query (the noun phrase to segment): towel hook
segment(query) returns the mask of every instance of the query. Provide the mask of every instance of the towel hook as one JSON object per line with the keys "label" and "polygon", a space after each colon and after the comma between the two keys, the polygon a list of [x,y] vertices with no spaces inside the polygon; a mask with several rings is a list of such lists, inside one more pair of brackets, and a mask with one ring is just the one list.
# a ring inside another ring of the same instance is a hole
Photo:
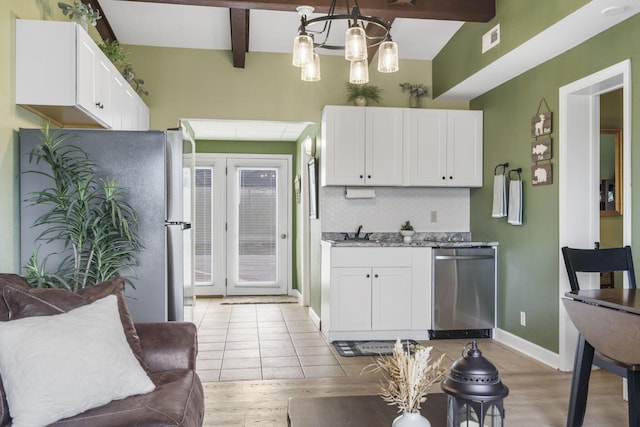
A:
{"label": "towel hook", "polygon": [[503,174],[505,173],[506,169],[509,165],[509,163],[507,162],[503,163],[502,163],[495,166],[494,171],[494,175],[496,175],[498,174],[498,170],[501,166],[503,168],[502,173]]}
{"label": "towel hook", "polygon": [[513,169],[509,170],[508,176],[511,181],[511,175],[513,172],[517,173],[517,180],[521,180],[522,178],[521,176],[522,168],[516,168],[518,169]]}

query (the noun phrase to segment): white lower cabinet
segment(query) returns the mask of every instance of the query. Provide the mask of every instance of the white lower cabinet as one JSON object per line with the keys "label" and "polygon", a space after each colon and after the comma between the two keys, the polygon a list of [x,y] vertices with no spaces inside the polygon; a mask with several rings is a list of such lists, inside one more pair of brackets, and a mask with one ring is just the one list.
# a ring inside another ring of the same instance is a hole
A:
{"label": "white lower cabinet", "polygon": [[332,285],[331,300],[333,315],[331,319],[331,328],[336,330],[343,329],[355,331],[367,331],[371,329],[371,315],[372,311],[371,304],[372,291],[371,286],[371,268],[354,268],[344,267],[342,268],[333,268],[331,272],[331,279]]}
{"label": "white lower cabinet", "polygon": [[406,307],[411,307],[412,297],[411,267],[399,267],[385,268],[382,267],[373,269],[372,274],[371,325],[371,330],[406,330],[411,329],[412,324],[411,310]]}
{"label": "white lower cabinet", "polygon": [[431,280],[430,265],[431,248],[391,248],[333,247],[328,243],[323,241],[321,326],[322,332],[331,341],[339,339],[351,340],[366,339],[428,339],[428,330],[430,326],[430,284]]}

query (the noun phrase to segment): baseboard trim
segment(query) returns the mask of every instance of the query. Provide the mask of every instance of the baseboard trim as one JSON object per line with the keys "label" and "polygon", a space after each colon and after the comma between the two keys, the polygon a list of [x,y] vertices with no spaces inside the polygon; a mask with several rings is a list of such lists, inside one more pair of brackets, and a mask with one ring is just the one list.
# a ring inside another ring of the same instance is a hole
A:
{"label": "baseboard trim", "polygon": [[318,329],[319,330],[321,330],[321,319],[313,309],[310,305],[308,314],[310,318],[313,323]]}
{"label": "baseboard trim", "polygon": [[511,333],[501,329],[497,328],[494,331],[494,340],[545,364],[557,370],[559,366],[559,354],[551,351]]}
{"label": "baseboard trim", "polygon": [[302,295],[298,289],[292,289],[290,293],[290,295],[294,296],[297,299],[298,303],[298,304],[302,304]]}

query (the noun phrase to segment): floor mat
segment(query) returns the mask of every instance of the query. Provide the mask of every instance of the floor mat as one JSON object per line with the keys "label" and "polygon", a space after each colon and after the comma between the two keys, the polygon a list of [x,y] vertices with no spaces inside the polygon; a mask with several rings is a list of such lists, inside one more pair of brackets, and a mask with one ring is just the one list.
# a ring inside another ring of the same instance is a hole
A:
{"label": "floor mat", "polygon": [[227,304],[274,304],[295,303],[299,302],[295,296],[283,295],[276,295],[274,296],[225,296],[220,303],[224,305]]}
{"label": "floor mat", "polygon": [[[396,340],[358,341],[333,341],[332,343],[340,355],[345,357],[358,356],[368,356],[389,355],[393,353],[393,349],[395,345]],[[407,345],[416,345],[419,343],[414,340],[401,340],[406,351]]]}

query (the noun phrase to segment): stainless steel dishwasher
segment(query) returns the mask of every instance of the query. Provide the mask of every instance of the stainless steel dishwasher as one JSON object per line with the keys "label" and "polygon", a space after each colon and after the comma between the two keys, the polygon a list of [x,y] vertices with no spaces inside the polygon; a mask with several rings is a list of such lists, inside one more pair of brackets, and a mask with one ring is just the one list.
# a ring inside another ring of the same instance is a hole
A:
{"label": "stainless steel dishwasher", "polygon": [[465,247],[463,248],[434,248],[432,252],[432,329],[429,333],[431,339],[448,338],[462,338],[469,337],[478,338],[491,337],[496,321],[496,281],[497,264],[497,247]]}

